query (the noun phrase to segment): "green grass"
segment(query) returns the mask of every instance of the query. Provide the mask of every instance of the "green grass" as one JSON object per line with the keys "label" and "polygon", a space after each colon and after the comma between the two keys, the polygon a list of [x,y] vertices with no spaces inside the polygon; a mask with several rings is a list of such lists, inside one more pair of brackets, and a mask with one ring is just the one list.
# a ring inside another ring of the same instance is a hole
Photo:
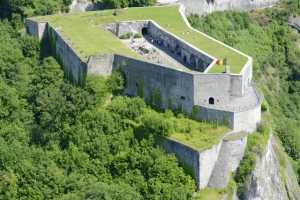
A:
{"label": "green grass", "polygon": [[[128,48],[116,37],[108,31],[103,29],[103,25],[106,24],[119,21],[136,20],[147,20],[152,19],[167,30],[211,55],[219,59],[227,58],[232,73],[239,73],[247,61],[246,57],[218,43],[202,34],[192,30],[187,27],[178,10],[178,6],[167,6],[163,7],[128,8],[119,11],[117,16],[113,15],[114,10],[110,10],[71,14],[63,14],[33,18],[34,20],[43,21],[47,21],[61,33],[63,37],[70,41],[72,46],[79,55],[83,58],[100,53],[116,53],[138,58],[139,56]],[[216,65],[208,72],[213,73],[222,73],[224,70],[224,66]]]}
{"label": "green grass", "polygon": [[171,139],[175,140],[193,148],[194,149],[199,150],[203,150],[211,148],[215,144],[219,143],[226,133],[230,131],[230,129],[224,126],[214,124],[210,123],[200,122],[185,118],[174,118],[174,123],[176,126],[174,133],[173,133],[168,137]]}
{"label": "green grass", "polygon": [[199,192],[194,196],[193,200],[222,200],[222,199],[224,196],[224,191],[216,189],[211,189],[207,188],[205,189],[204,189]]}

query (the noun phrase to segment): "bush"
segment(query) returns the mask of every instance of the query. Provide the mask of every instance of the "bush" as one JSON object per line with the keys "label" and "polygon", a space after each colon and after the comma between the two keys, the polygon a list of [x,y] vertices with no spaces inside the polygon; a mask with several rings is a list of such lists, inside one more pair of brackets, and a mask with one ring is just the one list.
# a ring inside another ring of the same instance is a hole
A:
{"label": "bush", "polygon": [[146,105],[145,103],[142,99],[138,98],[120,97],[122,96],[118,97],[117,97],[112,101],[110,107],[109,105],[109,110],[120,115],[121,115],[121,117],[125,119],[127,118],[133,120],[134,120],[139,117],[143,114],[146,107]]}
{"label": "bush", "polygon": [[126,40],[124,39],[130,39],[132,37],[132,33],[128,32],[129,33],[126,33],[122,35],[118,38],[122,39]]}
{"label": "bush", "polygon": [[158,136],[169,136],[172,132],[174,129],[174,124],[169,120],[162,115],[158,113],[154,112],[150,112],[146,114],[145,114],[142,119],[142,130],[147,134],[152,134]]}
{"label": "bush", "polygon": [[138,38],[142,38],[142,34],[138,33],[134,34],[133,38],[138,39]]}

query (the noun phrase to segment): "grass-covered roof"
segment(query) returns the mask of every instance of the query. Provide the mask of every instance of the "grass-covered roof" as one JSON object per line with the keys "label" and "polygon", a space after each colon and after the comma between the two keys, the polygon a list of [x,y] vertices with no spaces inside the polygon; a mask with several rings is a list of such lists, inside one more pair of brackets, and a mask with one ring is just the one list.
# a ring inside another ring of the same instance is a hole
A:
{"label": "grass-covered roof", "polygon": [[[147,20],[151,19],[169,31],[217,59],[222,59],[227,58],[232,73],[239,73],[247,61],[247,57],[227,47],[204,35],[189,28],[184,21],[179,11],[178,6],[166,6],[162,7],[154,7],[132,8],[119,10],[117,16],[113,15],[114,10],[108,10],[91,12],[67,14],[61,14],[34,18],[34,20],[43,21],[47,21],[52,26],[57,29],[66,40],[68,40],[77,53],[83,58],[93,55],[103,53],[114,53],[134,57],[138,57],[138,55],[123,44],[118,38],[108,31],[103,28],[103,25],[114,22],[136,20]],[[214,73],[218,73],[223,72],[224,67],[220,65],[216,65],[211,68],[209,72]]]}

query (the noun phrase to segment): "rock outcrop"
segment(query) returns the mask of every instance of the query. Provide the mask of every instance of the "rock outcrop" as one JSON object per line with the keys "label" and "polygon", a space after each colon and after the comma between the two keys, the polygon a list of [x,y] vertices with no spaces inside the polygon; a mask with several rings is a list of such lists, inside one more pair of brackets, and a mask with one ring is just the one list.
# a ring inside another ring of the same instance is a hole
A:
{"label": "rock outcrop", "polygon": [[162,4],[171,3],[179,3],[183,4],[186,8],[187,15],[188,14],[194,14],[203,15],[211,13],[215,11],[234,10],[250,10],[269,7],[274,5],[274,4],[278,2],[278,0],[176,0],[178,1],[170,0],[158,0],[158,2]]}
{"label": "rock outcrop", "polygon": [[295,175],[287,157],[273,137],[271,137],[268,142],[266,149],[262,156],[258,156],[256,161],[256,165],[254,170],[250,176],[249,181],[246,186],[246,190],[244,194],[244,199],[249,200],[294,200],[300,199],[300,192]]}
{"label": "rock outcrop", "polygon": [[73,0],[72,4],[70,6],[70,12],[79,12],[90,11],[97,10],[98,8],[97,4],[92,3],[90,0]]}

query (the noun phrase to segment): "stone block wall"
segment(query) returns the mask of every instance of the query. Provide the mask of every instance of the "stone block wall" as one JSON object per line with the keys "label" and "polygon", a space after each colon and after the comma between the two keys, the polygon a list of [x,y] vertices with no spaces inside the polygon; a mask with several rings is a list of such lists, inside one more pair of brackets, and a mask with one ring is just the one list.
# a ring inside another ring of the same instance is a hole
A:
{"label": "stone block wall", "polygon": [[169,153],[175,154],[177,158],[184,166],[192,174],[196,181],[197,187],[199,190],[200,188],[200,165],[199,161],[200,152],[192,148],[174,140],[167,138],[166,138],[163,143],[163,148]]}
{"label": "stone block wall", "polygon": [[115,55],[114,62],[114,68],[121,68],[126,78],[126,84],[125,93],[130,96],[142,96],[146,101],[161,105],[156,105],[163,108],[182,108],[183,112],[191,113],[192,106],[194,105],[193,75],[188,73],[179,71],[172,68],[168,68],[160,65],[138,60],[119,55]]}
{"label": "stone block wall", "polygon": [[239,112],[235,112],[233,117],[234,121],[233,125],[235,126],[231,127],[235,130],[241,130],[249,132],[252,132],[256,130],[257,126],[261,121],[261,107],[260,102],[257,106],[252,108],[245,111]]}
{"label": "stone block wall", "polygon": [[214,98],[214,104],[217,105],[223,105],[227,104],[230,98],[231,92],[230,94],[231,86],[231,75],[229,74],[196,74],[195,72],[194,77],[194,100],[196,105],[199,105],[208,104],[209,98]]}
{"label": "stone block wall", "polygon": [[89,74],[98,75],[107,76],[111,75],[113,68],[114,56],[110,54],[104,54],[100,55],[90,56],[87,63],[87,69],[88,67],[87,73]]}
{"label": "stone block wall", "polygon": [[197,105],[193,107],[198,110],[197,111],[196,118],[198,119],[210,121],[215,121],[221,124],[225,124],[232,128],[232,129],[237,128],[235,124],[235,119],[234,112],[227,111],[223,110],[220,110],[209,107],[201,106],[197,106]]}
{"label": "stone block wall", "polygon": [[48,35],[50,48],[53,54],[61,65],[62,65],[64,69],[65,75],[70,81],[77,84],[82,85],[85,83],[85,79],[87,72],[87,66],[86,61],[84,61],[80,58],[72,47],[68,43],[60,34],[59,32],[52,28],[53,27],[48,26]]}
{"label": "stone block wall", "polygon": [[247,144],[247,137],[245,136],[239,139],[233,140],[228,140],[224,139],[221,147],[219,156],[214,168],[213,172],[208,184],[208,187],[215,188],[224,188],[227,186],[231,176],[232,172],[235,172],[237,169],[241,160],[242,160]]}
{"label": "stone block wall", "polygon": [[25,26],[26,24],[26,32],[31,35],[35,37],[41,41],[44,37],[45,35],[46,37],[47,26],[47,22],[39,22],[39,23],[30,19],[26,19]]}
{"label": "stone block wall", "polygon": [[149,21],[148,29],[147,30],[148,34],[153,38],[155,43],[166,48],[173,53],[177,60],[185,65],[191,69],[197,71],[204,72],[216,59],[213,57],[200,50],[171,33],[166,30],[153,21]]}
{"label": "stone block wall", "polygon": [[216,165],[216,163],[219,157],[220,151],[222,145],[222,141],[219,142],[221,143],[216,144],[209,149],[205,150],[200,152],[199,161],[199,178],[200,182],[199,184],[199,188],[202,189],[208,186],[208,184],[213,172]]}
{"label": "stone block wall", "polygon": [[247,143],[247,135],[235,140],[230,140],[221,139],[220,142],[214,145],[210,148],[205,150],[199,151],[179,142],[169,138],[166,138],[163,143],[163,146],[166,151],[170,153],[174,153],[179,161],[187,168],[191,171],[196,181],[198,191],[199,190],[207,187],[216,188],[225,188],[229,181],[231,173],[236,171],[239,164],[243,157],[244,153]]}

